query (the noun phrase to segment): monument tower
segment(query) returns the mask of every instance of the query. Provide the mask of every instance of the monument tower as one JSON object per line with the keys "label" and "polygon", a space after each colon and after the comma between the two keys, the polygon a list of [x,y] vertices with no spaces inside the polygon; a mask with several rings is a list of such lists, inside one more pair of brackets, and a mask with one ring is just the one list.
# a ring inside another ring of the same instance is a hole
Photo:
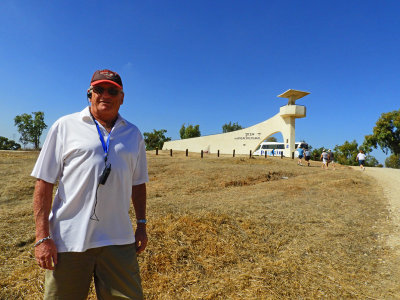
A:
{"label": "monument tower", "polygon": [[291,157],[295,149],[295,118],[302,118],[306,116],[306,107],[294,103],[299,99],[311,93],[307,92],[290,89],[277,97],[288,99],[288,104],[281,107],[279,113],[267,120],[247,128],[231,132],[186,139],[170,141],[164,143],[163,150],[172,150],[184,151],[187,149],[191,152],[201,152],[202,150],[209,153],[215,153],[219,150],[221,154],[232,154],[233,150],[238,154],[249,154],[250,151],[254,152],[257,147],[266,139],[277,132],[281,132],[284,140],[284,148],[283,152],[285,157]]}
{"label": "monument tower", "polygon": [[290,89],[285,92],[277,96],[279,97],[288,99],[288,105],[280,107],[280,116],[284,119],[285,123],[281,131],[284,139],[285,147],[285,156],[290,156],[295,150],[295,118],[302,118],[306,116],[306,106],[295,105],[295,101],[311,93],[307,92]]}

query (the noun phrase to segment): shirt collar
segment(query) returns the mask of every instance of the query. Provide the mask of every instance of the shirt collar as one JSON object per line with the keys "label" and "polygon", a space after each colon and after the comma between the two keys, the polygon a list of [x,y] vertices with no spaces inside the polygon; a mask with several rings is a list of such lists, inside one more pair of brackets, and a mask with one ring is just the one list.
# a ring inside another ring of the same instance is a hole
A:
{"label": "shirt collar", "polygon": [[[89,122],[89,123],[93,122],[93,120],[89,110],[89,106],[88,106],[80,112],[81,119],[85,122]],[[120,123],[123,125],[126,125],[127,123],[127,122],[118,112],[118,116],[116,122],[114,126]]]}

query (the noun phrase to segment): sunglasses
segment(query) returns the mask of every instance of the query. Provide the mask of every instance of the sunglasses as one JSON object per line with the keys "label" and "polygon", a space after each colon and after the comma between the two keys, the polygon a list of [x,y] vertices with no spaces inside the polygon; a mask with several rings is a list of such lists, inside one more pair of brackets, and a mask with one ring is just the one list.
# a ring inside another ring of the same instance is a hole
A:
{"label": "sunglasses", "polygon": [[119,89],[112,87],[106,89],[100,86],[95,86],[94,85],[93,90],[95,93],[100,95],[104,93],[105,89],[109,95],[114,96],[118,95],[120,91],[119,90]]}

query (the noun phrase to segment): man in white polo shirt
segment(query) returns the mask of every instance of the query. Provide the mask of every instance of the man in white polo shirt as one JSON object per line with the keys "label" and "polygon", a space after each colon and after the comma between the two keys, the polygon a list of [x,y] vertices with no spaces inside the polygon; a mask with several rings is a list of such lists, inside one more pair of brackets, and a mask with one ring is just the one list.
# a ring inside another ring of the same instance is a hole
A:
{"label": "man in white polo shirt", "polygon": [[[80,112],[65,116],[56,121],[50,129],[40,154],[31,175],[37,178],[34,195],[34,211],[36,227],[35,257],[40,267],[46,269],[45,284],[45,299],[86,299],[93,276],[98,299],[142,299],[143,295],[138,264],[136,255],[142,252],[146,247],[147,242],[146,225],[146,183],[148,179],[146,156],[144,141],[138,128],[121,117],[118,113],[124,99],[122,80],[117,73],[109,70],[98,70],[93,75],[87,95],[91,105]],[[136,230],[134,233],[129,213],[132,200],[137,222]],[[53,201],[53,188],[58,180],[58,188]]]}
{"label": "man in white polo shirt", "polygon": [[360,150],[356,157],[356,160],[358,160],[360,168],[361,168],[361,170],[365,171],[365,167],[364,167],[365,165],[366,155],[365,155],[363,150]]}

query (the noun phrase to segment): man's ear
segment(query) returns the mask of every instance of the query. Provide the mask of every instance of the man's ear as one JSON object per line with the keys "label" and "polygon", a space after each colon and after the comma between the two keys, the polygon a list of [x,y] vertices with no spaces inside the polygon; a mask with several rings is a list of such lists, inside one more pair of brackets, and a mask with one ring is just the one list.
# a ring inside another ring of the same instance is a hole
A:
{"label": "man's ear", "polygon": [[87,100],[89,105],[91,105],[92,92],[92,88],[90,87],[87,91]]}
{"label": "man's ear", "polygon": [[121,102],[120,105],[122,105],[124,100],[124,92],[122,92]]}

